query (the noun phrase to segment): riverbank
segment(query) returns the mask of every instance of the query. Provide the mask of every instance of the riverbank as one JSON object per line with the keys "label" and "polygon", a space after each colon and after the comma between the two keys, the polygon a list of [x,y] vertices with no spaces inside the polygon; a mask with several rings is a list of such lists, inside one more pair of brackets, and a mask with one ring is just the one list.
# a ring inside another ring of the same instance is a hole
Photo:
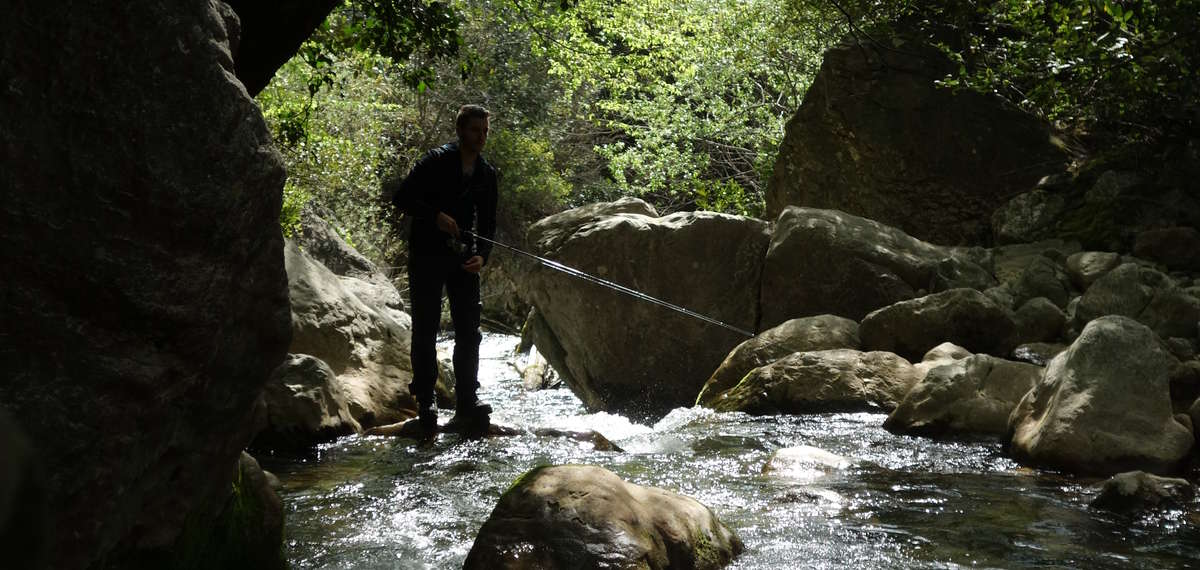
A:
{"label": "riverbank", "polygon": [[[659,487],[693,497],[713,509],[745,541],[746,551],[729,567],[738,569],[999,567],[1150,568],[1184,567],[1200,556],[1200,522],[1193,513],[1167,510],[1128,519],[1087,507],[1096,494],[1090,480],[1025,469],[1003,455],[996,441],[948,442],[893,435],[881,428],[886,415],[868,413],[754,417],[695,408],[676,410],[650,427],[607,413],[590,414],[568,389],[527,392],[511,363],[517,338],[490,334],[483,341],[482,396],[496,408],[494,421],[529,430],[540,427],[599,431],[625,451],[603,453],[575,440],[524,435],[467,442],[446,435],[431,449],[419,449],[413,440],[351,435],[320,447],[310,459],[267,457],[259,459],[282,479],[287,525],[286,552],[294,570],[347,568],[370,569],[460,568],[477,533],[500,496],[519,475],[540,464],[588,463],[607,468],[629,482]],[[853,460],[848,468],[765,475],[761,471],[775,450],[803,445],[814,446]]]}

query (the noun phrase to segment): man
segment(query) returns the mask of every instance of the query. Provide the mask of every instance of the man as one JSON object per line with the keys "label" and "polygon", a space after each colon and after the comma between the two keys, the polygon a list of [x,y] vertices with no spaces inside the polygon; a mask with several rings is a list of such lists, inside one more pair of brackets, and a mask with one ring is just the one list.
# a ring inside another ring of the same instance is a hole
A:
{"label": "man", "polygon": [[[477,399],[480,334],[480,271],[486,265],[492,244],[475,238],[474,234],[493,239],[496,225],[497,171],[481,155],[488,133],[490,112],[480,105],[463,105],[456,118],[457,141],[431,150],[417,162],[392,195],[392,203],[411,217],[408,271],[412,318],[411,359],[413,378],[410,389],[419,403],[419,423],[426,439],[438,433],[437,414],[434,408],[434,386],[438,375],[435,344],[440,320],[443,287],[449,300],[455,336],[453,363],[456,380],[456,416],[450,423],[461,424],[468,435],[482,435],[487,429],[491,407],[479,403]],[[475,227],[470,234],[462,233]]]}

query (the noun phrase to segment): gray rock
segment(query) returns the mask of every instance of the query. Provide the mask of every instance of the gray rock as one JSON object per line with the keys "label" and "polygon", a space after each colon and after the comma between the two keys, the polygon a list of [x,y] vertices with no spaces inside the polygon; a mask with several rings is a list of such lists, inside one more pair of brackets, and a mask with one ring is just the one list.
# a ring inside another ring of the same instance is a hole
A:
{"label": "gray rock", "polygon": [[1200,270],[1200,231],[1191,227],[1174,227],[1148,230],[1138,234],[1134,246],[1133,251],[1136,256],[1161,263],[1172,269]]}
{"label": "gray rock", "polygon": [[1197,323],[1200,319],[1200,300],[1185,293],[1176,287],[1169,277],[1155,270],[1132,263],[1125,263],[1101,277],[1084,294],[1074,315],[1075,324],[1080,327],[1093,319],[1106,315],[1119,315],[1132,318],[1148,326],[1163,338],[1174,337],[1195,338],[1197,334]]}
{"label": "gray rock", "polygon": [[1080,245],[1076,242],[1053,239],[1029,243],[1021,243],[999,246],[992,249],[994,270],[996,278],[1002,283],[1016,283],[1022,274],[1032,263],[1041,258],[1045,258],[1061,264],[1069,257],[1080,252]]}
{"label": "gray rock", "polygon": [[918,379],[923,378],[928,372],[934,368],[954,362],[972,356],[971,352],[964,348],[949,342],[945,342],[933,348],[926,353],[921,361],[913,365],[917,370],[917,375]]}
{"label": "gray rock", "polygon": [[1046,298],[1060,308],[1065,307],[1072,297],[1072,286],[1066,270],[1058,263],[1043,256],[1039,256],[1030,260],[1029,264],[1022,270],[1018,278],[1011,286],[1015,303],[1018,306],[1033,298]]}
{"label": "gray rock", "polygon": [[666,490],[627,483],[609,471],[592,465],[541,466],[521,476],[504,494],[480,530],[463,566],[465,570],[504,568],[515,570],[572,570],[578,568],[694,568],[698,570],[716,570],[729,564],[743,549],[742,541],[707,507],[690,498]]}
{"label": "gray rock", "polygon": [[1149,509],[1169,507],[1181,508],[1188,506],[1195,494],[1192,485],[1186,479],[1161,477],[1141,471],[1134,471],[1118,474],[1098,485],[1099,495],[1092,502],[1090,506],[1099,509],[1121,512],[1135,512]]}
{"label": "gray rock", "polygon": [[1036,189],[1017,195],[995,209],[991,216],[991,221],[994,238],[997,243],[1019,243],[1036,241],[1051,233],[1054,226],[1068,209],[1068,198],[1063,193],[1044,189]]}
{"label": "gray rock", "polygon": [[[543,334],[535,334],[535,343],[562,378],[589,409],[614,411],[645,419],[659,416],[676,407],[692,405],[704,382],[734,346],[746,338],[739,334],[546,268],[531,271],[524,289],[545,325]],[[768,240],[768,226],[760,220],[707,212],[680,213],[658,218],[641,213],[611,213],[650,208],[633,200],[606,205],[595,205],[545,218],[530,228],[529,236],[537,254],[746,330],[754,329],[763,259]]]}
{"label": "gray rock", "polygon": [[362,427],[354,418],[350,410],[349,399],[332,370],[321,360],[313,356],[292,354],[274,371],[264,390],[267,408],[267,425],[256,437],[254,447],[258,449],[287,450],[305,449],[317,443],[331,441],[337,437],[361,431]]}
{"label": "gray rock", "polygon": [[789,121],[766,195],[767,215],[773,218],[790,205],[837,209],[892,225],[922,239],[951,244],[980,244],[990,242],[989,219],[994,208],[1034,186],[1043,176],[1064,170],[1066,154],[1054,144],[1050,131],[1042,122],[991,95],[937,88],[936,83],[956,68],[938,49],[910,41],[899,50],[881,49],[872,43],[838,45],[826,51],[822,64],[796,115]]}
{"label": "gray rock", "polygon": [[1053,359],[1046,369],[1043,380],[1023,398],[1009,419],[1009,451],[1019,461],[1084,474],[1106,475],[1136,469],[1160,473],[1176,470],[1194,445],[1192,432],[1175,419],[1169,394],[1168,373],[1171,359],[1150,329],[1126,317],[1108,316],[1091,321],[1068,350]]}
{"label": "gray rock", "polygon": [[1016,327],[1016,337],[1020,343],[1042,342],[1051,341],[1061,338],[1067,320],[1066,316],[1061,309],[1049,300],[1043,297],[1035,297],[1026,302],[1014,313],[1014,320]]}
{"label": "gray rock", "polygon": [[707,406],[718,411],[741,411],[753,415],[798,414],[838,411],[888,411],[894,408],[919,378],[917,368],[903,358],[887,352],[863,352],[847,349],[796,353],[751,371],[738,385],[722,394]]}
{"label": "gray rock", "polygon": [[285,263],[287,270],[292,311],[293,339],[291,353],[311,355],[325,362],[336,376],[354,419],[363,427],[397,422],[415,414],[416,402],[407,389],[412,377],[409,355],[411,321],[406,314],[368,304],[343,286],[346,278],[340,278],[290,242],[285,251]]}
{"label": "gray rock", "polygon": [[859,349],[858,324],[848,319],[831,315],[793,319],[761,333],[737,346],[726,358],[709,379],[697,398],[696,405],[711,403],[722,393],[736,385],[748,373],[755,368],[766,365],[792,353],[797,352],[842,348]]}
{"label": "gray rock", "polygon": [[258,106],[235,77],[230,45],[237,39],[230,13],[215,2],[50,2],[19,0],[4,3],[5,32],[0,35],[0,152],[4,166],[0,222],[0,264],[7,268],[0,307],[0,359],[5,371],[0,398],[46,463],[44,477],[50,512],[49,567],[73,570],[140,559],[142,551],[173,546],[189,520],[203,527],[212,521],[228,493],[238,457],[257,429],[256,403],[271,371],[285,358],[289,338],[288,303],[278,220],[285,171]]}
{"label": "gray rock", "polygon": [[932,347],[947,341],[960,345],[973,352],[984,352],[997,355],[1007,355],[1015,345],[1014,334],[1016,325],[1010,312],[1001,307],[981,292],[971,289],[952,290],[898,303],[873,312],[865,317],[860,326],[860,338],[865,349],[888,351],[910,359],[919,358]]}
{"label": "gray rock", "polygon": [[940,247],[918,240],[898,230],[867,219],[831,210],[787,207],[776,221],[762,276],[762,323],[764,327],[774,326],[792,318],[824,314],[831,314],[858,320],[873,310],[918,296],[919,292],[939,288],[968,287],[982,289],[996,285],[990,271],[980,265],[977,250]]}
{"label": "gray rock", "polygon": [[1009,416],[1020,400],[1036,384],[1043,370],[1032,364],[1013,362],[985,355],[975,355],[934,368],[912,388],[884,423],[884,428],[894,433],[938,437],[963,434],[981,434],[1001,436],[1007,432]]}
{"label": "gray rock", "polygon": [[1072,254],[1067,259],[1067,271],[1073,282],[1079,289],[1085,291],[1098,279],[1121,264],[1121,257],[1118,253],[1089,251]]}

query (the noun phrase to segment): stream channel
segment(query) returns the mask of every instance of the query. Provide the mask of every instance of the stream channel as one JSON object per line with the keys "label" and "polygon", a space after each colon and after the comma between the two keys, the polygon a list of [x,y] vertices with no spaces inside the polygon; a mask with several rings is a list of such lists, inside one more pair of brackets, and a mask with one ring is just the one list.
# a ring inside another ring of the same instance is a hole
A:
{"label": "stream channel", "polygon": [[[609,469],[627,481],[682,493],[707,505],[744,540],[746,550],[729,569],[861,568],[880,569],[939,568],[1200,568],[1200,507],[1128,517],[1089,509],[1093,482],[1024,468],[1005,457],[996,441],[941,441],[893,435],[882,429],[883,413],[850,413],[763,417],[679,408],[653,425],[641,425],[609,413],[589,413],[567,388],[527,392],[514,369],[516,337],[486,334],[481,351],[481,398],[495,407],[493,422],[530,430],[540,427],[599,431],[624,451],[596,451],[591,444],[568,439],[525,435],[468,441],[444,433],[433,447],[422,449],[411,439],[352,436],[324,445],[309,457],[260,457],[261,462],[281,479],[286,521],[285,547],[293,569],[460,569],[477,533],[501,495],[519,475],[540,464],[593,464]],[[790,478],[762,475],[763,466],[776,449],[803,445],[814,446],[854,460],[854,465],[842,471],[802,473]]]}

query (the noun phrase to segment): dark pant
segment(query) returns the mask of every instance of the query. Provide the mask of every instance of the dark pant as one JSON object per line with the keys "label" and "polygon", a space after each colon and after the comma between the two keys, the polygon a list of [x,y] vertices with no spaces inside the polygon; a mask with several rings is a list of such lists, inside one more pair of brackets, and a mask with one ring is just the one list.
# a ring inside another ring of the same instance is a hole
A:
{"label": "dark pant", "polygon": [[413,377],[410,390],[422,408],[431,408],[434,402],[434,386],[438,376],[436,346],[436,338],[439,330],[443,287],[449,300],[455,336],[453,364],[456,381],[456,407],[460,410],[474,407],[477,402],[480,331],[480,318],[481,312],[479,276],[461,269],[461,260],[451,257],[412,257],[409,262],[408,268],[412,321],[411,358]]}

